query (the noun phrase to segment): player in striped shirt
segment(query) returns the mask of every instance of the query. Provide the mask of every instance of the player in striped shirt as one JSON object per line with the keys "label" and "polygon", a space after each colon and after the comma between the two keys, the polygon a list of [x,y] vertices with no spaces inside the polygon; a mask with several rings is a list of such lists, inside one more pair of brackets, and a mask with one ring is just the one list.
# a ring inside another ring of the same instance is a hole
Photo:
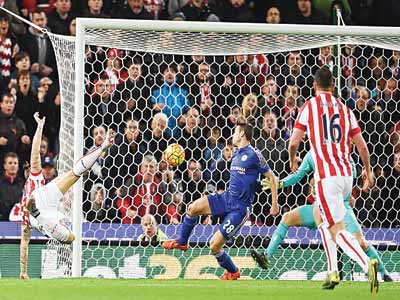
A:
{"label": "player in striped shirt", "polygon": [[32,143],[29,174],[26,182],[21,200],[22,217],[22,222],[20,252],[20,279],[29,279],[27,272],[28,248],[31,235],[31,228],[34,228],[41,232],[45,235],[62,243],[68,244],[72,243],[75,238],[68,225],[66,217],[58,211],[58,207],[64,195],[80,177],[84,173],[91,168],[103,151],[105,151],[113,144],[114,138],[114,133],[110,131],[107,135],[103,144],[89,152],[76,163],[71,171],[57,177],[46,185],[42,172],[40,156],[40,146],[42,137],[42,133],[45,122],[45,117],[40,118],[39,113],[35,113],[34,118],[37,124],[37,128]]}
{"label": "player in striped shirt", "polygon": [[[373,183],[373,177],[369,159],[369,153],[366,143],[361,134],[361,130],[352,111],[339,100],[332,96],[333,80],[332,74],[328,68],[324,67],[315,72],[314,88],[316,96],[307,101],[300,110],[289,144],[289,156],[291,171],[296,172],[298,168],[298,161],[296,155],[299,145],[306,131],[311,145],[311,154],[315,168],[314,177],[317,203],[320,209],[322,218],[328,229],[334,242],[351,258],[357,262],[368,275],[371,286],[371,292],[375,294],[378,290],[377,270],[379,262],[375,259],[371,259],[366,255],[353,235],[346,230],[344,222],[345,210],[343,199],[352,191],[352,173],[350,159],[352,141],[356,146],[364,166],[363,176],[364,182],[363,188],[366,192]],[[328,275],[332,283],[339,283],[339,277],[334,272]]]}
{"label": "player in striped shirt", "polygon": [[[252,256],[261,268],[267,269],[274,254],[285,237],[290,227],[297,226],[305,227],[312,230],[319,230],[324,246],[326,257],[332,258],[328,263],[329,268],[328,273],[338,272],[336,246],[331,239],[329,233],[323,224],[318,209],[314,202],[313,204],[306,204],[296,208],[284,214],[280,223],[275,231],[267,248],[265,254],[261,254],[251,249]],[[346,210],[344,220],[346,229],[355,236],[360,245],[368,256],[368,257],[377,259],[379,263],[379,270],[384,281],[393,281],[386,270],[380,257],[375,248],[367,243],[350,203],[351,193],[344,199],[344,203]],[[296,173],[294,173],[279,181],[278,187],[283,188],[288,187],[298,183],[308,174],[314,171],[314,166],[310,152],[308,152]],[[270,189],[270,184],[268,178],[264,178],[261,183],[264,190]],[[323,289],[332,289],[336,286],[328,280],[323,283]],[[354,161],[350,159],[354,178],[357,176]],[[329,247],[333,244],[333,248]]]}

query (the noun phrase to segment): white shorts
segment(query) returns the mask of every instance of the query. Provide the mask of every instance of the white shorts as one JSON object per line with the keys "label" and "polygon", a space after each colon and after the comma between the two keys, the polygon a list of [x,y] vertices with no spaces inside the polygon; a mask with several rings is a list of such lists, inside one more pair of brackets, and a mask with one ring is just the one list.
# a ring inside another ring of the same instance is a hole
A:
{"label": "white shorts", "polygon": [[33,191],[32,194],[34,197],[36,206],[40,212],[47,210],[46,211],[54,210],[57,211],[61,200],[62,200],[63,196],[63,195],[53,180],[51,182]]}
{"label": "white shorts", "polygon": [[63,243],[67,240],[71,232],[68,225],[66,217],[60,212],[58,208],[63,197],[63,195],[57,186],[54,181],[53,181],[32,192],[35,199],[35,203],[37,208],[40,213],[37,218],[30,217],[32,226],[45,235],[58,241]]}
{"label": "white shorts", "polygon": [[352,189],[353,179],[351,176],[337,176],[323,179],[315,184],[315,192],[318,205],[320,209],[322,218],[325,224],[327,224],[328,228],[341,221],[344,219],[345,213],[344,199],[350,194]]}

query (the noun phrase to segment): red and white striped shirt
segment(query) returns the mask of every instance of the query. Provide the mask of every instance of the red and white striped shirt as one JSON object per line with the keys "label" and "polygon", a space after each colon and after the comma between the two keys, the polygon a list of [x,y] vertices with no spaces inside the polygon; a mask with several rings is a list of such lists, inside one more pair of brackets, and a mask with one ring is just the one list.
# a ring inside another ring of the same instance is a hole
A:
{"label": "red and white striped shirt", "polygon": [[340,176],[352,176],[352,170],[350,162],[350,155],[352,150],[351,141],[351,137],[361,132],[359,125],[352,111],[339,100],[335,98],[329,93],[322,93],[318,96],[312,98],[304,104],[300,110],[298,117],[295,123],[295,128],[306,131],[310,141],[311,147],[311,152],[315,168],[314,176],[316,181],[329,177]]}
{"label": "red and white striped shirt", "polygon": [[45,185],[45,180],[43,176],[41,169],[39,172],[35,173],[30,173],[30,174],[25,184],[22,197],[21,200],[22,220],[22,224],[30,226],[29,213],[26,207],[27,201],[34,190],[41,187]]}

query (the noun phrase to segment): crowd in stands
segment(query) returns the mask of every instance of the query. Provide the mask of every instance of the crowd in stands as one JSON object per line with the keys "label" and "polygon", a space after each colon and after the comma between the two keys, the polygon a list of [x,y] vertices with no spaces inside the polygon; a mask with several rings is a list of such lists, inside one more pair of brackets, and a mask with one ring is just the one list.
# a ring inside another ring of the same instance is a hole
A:
{"label": "crowd in stands", "polygon": [[[84,181],[83,203],[84,219],[90,222],[116,222],[130,224],[179,224],[188,204],[202,195],[225,190],[229,183],[229,169],[233,148],[230,139],[236,119],[241,113],[254,128],[254,145],[260,149],[274,172],[281,178],[289,174],[287,143],[300,107],[313,93],[313,75],[320,66],[327,66],[336,73],[335,48],[330,46],[317,49],[281,53],[209,57],[200,55],[184,56],[142,53],[111,48],[87,47],[85,63],[86,85],[84,115],[85,152],[102,144],[108,127],[117,131],[116,143],[105,157],[100,157]],[[43,172],[47,183],[58,175],[55,167],[59,151],[60,109],[61,99],[54,51],[48,36],[36,28],[25,24],[16,18],[0,11],[0,185],[0,221],[8,221],[15,211],[21,196],[35,125],[32,114],[37,111],[47,119],[41,149]],[[400,52],[364,46],[346,45],[341,48],[341,88],[337,93],[355,113],[369,147],[377,183],[371,193],[363,194],[356,183],[353,193],[356,199],[355,209],[361,223],[367,227],[400,227],[400,90]],[[216,0],[91,0],[85,1],[63,0],[36,1],[32,0],[0,0],[0,5],[53,33],[75,36],[76,17],[124,18],[131,19],[310,24],[333,24],[336,20],[316,8],[311,0],[276,1]],[[365,25],[395,25],[400,19],[380,18],[388,1],[349,1],[352,13],[347,13],[341,1],[332,1],[331,12],[338,5],[341,9],[346,23]],[[301,185],[282,191],[279,197],[282,213],[307,201],[310,189],[304,180]],[[259,192],[249,223],[260,225],[271,225],[280,220],[269,216],[269,195]],[[184,164],[177,169],[169,167],[163,159],[163,151],[174,141],[184,146],[186,158]],[[208,225],[219,220],[205,218],[200,221]],[[306,140],[302,146],[303,154],[310,148]],[[376,19],[367,18],[375,12]],[[396,7],[389,14],[397,14]],[[362,171],[358,162],[358,175]]]}

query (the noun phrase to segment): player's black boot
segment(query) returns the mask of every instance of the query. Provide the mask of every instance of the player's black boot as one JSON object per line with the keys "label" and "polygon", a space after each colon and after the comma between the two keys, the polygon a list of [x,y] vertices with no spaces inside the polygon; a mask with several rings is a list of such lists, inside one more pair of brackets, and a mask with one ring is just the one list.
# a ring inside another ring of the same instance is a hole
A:
{"label": "player's black boot", "polygon": [[270,264],[270,263],[266,255],[265,254],[261,254],[259,253],[255,250],[250,250],[251,255],[254,261],[258,264],[260,268],[264,269],[268,269]]}
{"label": "player's black boot", "polygon": [[393,282],[393,280],[391,276],[387,274],[384,274],[383,279],[384,282]]}

